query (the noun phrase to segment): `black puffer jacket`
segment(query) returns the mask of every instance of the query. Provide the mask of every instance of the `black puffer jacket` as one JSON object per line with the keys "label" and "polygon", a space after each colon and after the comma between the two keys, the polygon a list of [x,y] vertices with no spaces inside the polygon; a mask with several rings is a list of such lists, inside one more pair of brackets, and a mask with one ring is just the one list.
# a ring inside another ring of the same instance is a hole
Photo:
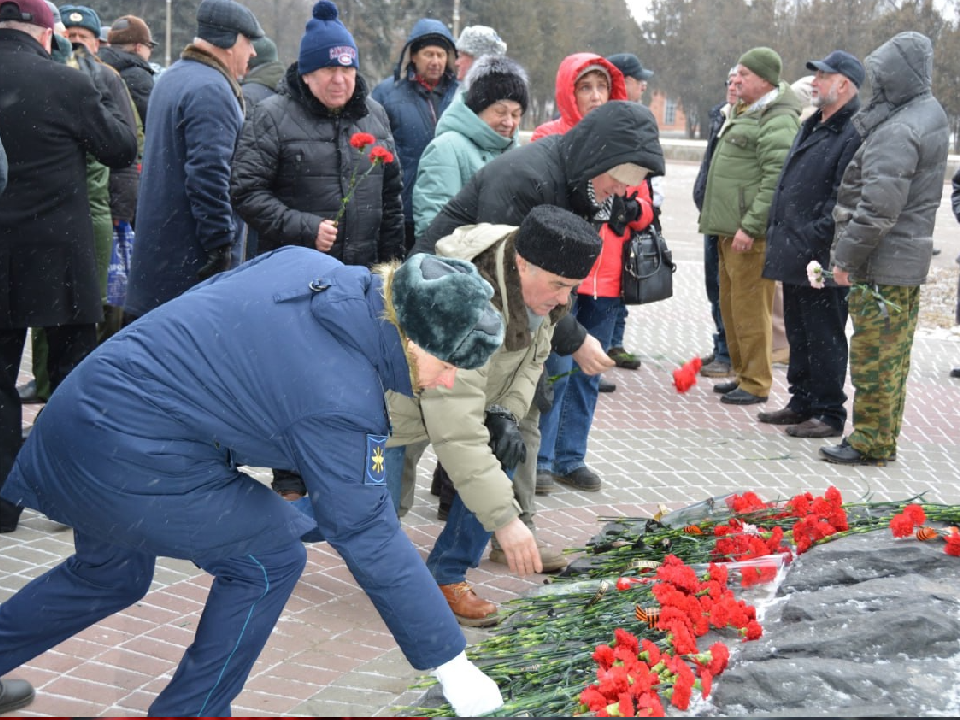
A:
{"label": "black puffer jacket", "polygon": [[244,123],[232,167],[231,200],[243,219],[258,232],[260,254],[285,245],[298,245],[313,248],[322,219],[334,219],[356,170],[357,188],[339,224],[338,239],[328,253],[347,264],[366,266],[404,256],[404,237],[399,160],[377,166],[367,175],[370,147],[362,155],[348,143],[356,132],[370,132],[380,145],[396,153],[386,114],[380,105],[368,98],[366,82],[358,74],[354,94],[340,114],[332,114],[313,95],[303,81],[294,62],[287,71],[277,95],[258,104]]}
{"label": "black puffer jacket", "polygon": [[[620,164],[632,163],[648,169],[652,175],[662,175],[666,169],[659,139],[659,129],[651,112],[641,104],[622,101],[612,101],[598,107],[565,134],[548,136],[502,155],[481,168],[454,198],[449,201],[414,245],[409,254],[420,252],[433,253],[437,242],[461,226],[485,222],[519,226],[531,209],[544,203],[559,206],[591,221],[597,210],[589,200],[588,187],[590,180]],[[553,340],[553,349],[560,354],[572,354],[584,342],[585,330],[569,314],[558,324]]]}
{"label": "black puffer jacket", "polygon": [[663,175],[665,168],[657,124],[651,112],[641,104],[622,101],[611,101],[594,110],[565,134],[548,136],[498,157],[480,169],[462,189],[440,212],[409,253],[432,252],[438,240],[452,233],[456,227],[484,222],[518,226],[533,207],[548,203],[566,209],[591,220],[597,210],[589,200],[588,183],[595,177],[621,164],[632,163],[648,169],[651,175]]}
{"label": "black puffer jacket", "polygon": [[118,71],[121,77],[126,84],[145,130],[149,97],[153,89],[155,72],[148,62],[137,55],[116,47],[105,45],[99,50],[99,57],[106,63]]}
{"label": "black puffer jacket", "polygon": [[785,161],[772,202],[768,220],[766,258],[762,277],[796,285],[809,284],[806,268],[809,261],[816,260],[824,267],[828,267],[835,228],[833,213],[839,187],[846,168],[861,143],[861,138],[852,122],[852,117],[860,108],[859,98],[854,97],[821,125],[821,112],[817,111],[804,122]]}

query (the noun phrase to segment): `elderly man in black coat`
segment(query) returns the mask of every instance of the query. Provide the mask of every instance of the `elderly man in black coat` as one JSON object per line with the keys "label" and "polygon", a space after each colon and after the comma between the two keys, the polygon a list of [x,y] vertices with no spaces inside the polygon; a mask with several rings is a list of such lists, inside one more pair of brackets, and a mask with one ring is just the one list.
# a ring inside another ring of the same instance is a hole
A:
{"label": "elderly man in black coat", "polygon": [[791,397],[784,409],[758,413],[759,422],[785,426],[786,434],[801,438],[840,437],[846,418],[844,385],[849,357],[846,334],[848,288],[831,285],[821,289],[812,287],[807,274],[807,264],[815,260],[827,269],[835,230],[833,212],[844,171],[860,144],[860,137],[851,120],[860,107],[859,88],[866,74],[861,62],[847,52],[836,50],[821,61],[808,61],[807,68],[816,72],[813,81],[813,103],[819,109],[804,122],[785,161],[769,213],[766,256],[763,277],[783,282],[785,328],[791,351],[787,377]]}
{"label": "elderly man in black coat", "polygon": [[[9,177],[0,210],[0,318],[0,486],[7,477],[21,443],[22,413],[16,382],[28,327],[45,327],[49,345],[48,368],[52,389],[96,346],[96,323],[103,319],[92,226],[86,189],[86,152],[109,167],[126,167],[136,159],[136,135],[119,112],[108,111],[90,79],[82,73],[49,60],[54,18],[44,0],[14,0],[0,3],[0,134],[9,159]],[[0,532],[11,532],[17,528],[20,509],[0,500]]]}

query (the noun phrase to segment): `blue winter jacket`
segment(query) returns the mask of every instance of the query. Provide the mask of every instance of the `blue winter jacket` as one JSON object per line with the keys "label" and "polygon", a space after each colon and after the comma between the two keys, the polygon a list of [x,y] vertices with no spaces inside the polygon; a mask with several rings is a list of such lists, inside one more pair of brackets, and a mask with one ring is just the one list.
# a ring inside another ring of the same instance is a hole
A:
{"label": "blue winter jacket", "polygon": [[[413,223],[413,207],[412,194],[417,175],[420,157],[428,144],[434,137],[439,118],[455,97],[460,85],[456,78],[455,65],[455,41],[447,27],[439,20],[425,18],[418,21],[413,28],[402,51],[393,76],[381,81],[370,95],[384,107],[389,117],[392,132],[397,148],[403,175],[402,198],[404,215],[406,223]],[[427,36],[441,36],[449,42],[448,69],[433,93],[415,80],[415,72],[409,58],[409,50],[412,42]]]}
{"label": "blue winter jacket", "polygon": [[150,97],[147,122],[150,130],[145,139],[143,167],[138,197],[136,231],[126,302],[126,310],[137,317],[179,295],[197,283],[197,272],[206,262],[209,251],[225,245],[240,245],[244,225],[231,207],[230,192],[231,162],[244,118],[238,86],[208,62],[203,54],[189,46],[182,57],[160,76]]}
{"label": "blue winter jacket", "polygon": [[466,640],[421,557],[401,529],[383,477],[382,450],[390,429],[383,394],[388,389],[411,395],[409,371],[397,329],[383,318],[382,278],[307,248],[288,247],[252,260],[234,271],[218,275],[132,324],[86,358],[49,399],[2,489],[2,496],[98,539],[143,552],[191,560],[200,566],[219,559],[270,551],[302,537],[314,524],[265,485],[236,470],[238,465],[289,468],[303,475],[322,532],[371,599],[414,668],[436,667],[462,652]]}

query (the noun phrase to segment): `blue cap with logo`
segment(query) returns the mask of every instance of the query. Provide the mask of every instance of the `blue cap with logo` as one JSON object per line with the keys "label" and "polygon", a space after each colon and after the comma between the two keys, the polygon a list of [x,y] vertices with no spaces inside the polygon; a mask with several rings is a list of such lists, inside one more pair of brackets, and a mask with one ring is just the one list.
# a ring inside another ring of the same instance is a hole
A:
{"label": "blue cap with logo", "polygon": [[359,67],[358,52],[354,38],[339,19],[337,6],[328,0],[321,0],[313,6],[312,17],[307,23],[301,42],[298,60],[298,70],[302,76],[323,67]]}

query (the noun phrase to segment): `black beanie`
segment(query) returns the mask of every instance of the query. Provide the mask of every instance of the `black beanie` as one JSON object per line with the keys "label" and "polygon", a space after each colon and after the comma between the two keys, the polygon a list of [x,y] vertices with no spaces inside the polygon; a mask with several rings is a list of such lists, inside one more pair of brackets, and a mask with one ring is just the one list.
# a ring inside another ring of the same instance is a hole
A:
{"label": "black beanie", "polygon": [[602,243],[597,231],[585,220],[569,211],[552,205],[540,205],[532,209],[521,223],[515,242],[515,247],[518,254],[531,264],[544,270],[568,279],[579,280],[586,278],[600,254]]}
{"label": "black beanie", "polygon": [[464,81],[465,91],[464,102],[473,112],[478,114],[498,101],[507,100],[518,102],[525,113],[529,103],[528,80],[527,74],[519,64],[505,56],[483,55],[473,63]]}

